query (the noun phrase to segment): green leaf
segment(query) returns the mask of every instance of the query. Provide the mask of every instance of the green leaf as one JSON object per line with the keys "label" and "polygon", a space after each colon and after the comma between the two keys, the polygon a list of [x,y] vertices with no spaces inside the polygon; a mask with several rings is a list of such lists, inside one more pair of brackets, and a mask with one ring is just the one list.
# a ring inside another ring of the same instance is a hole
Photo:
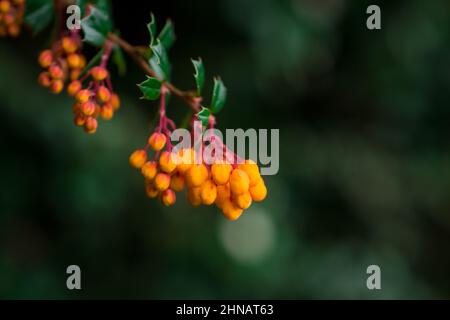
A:
{"label": "green leaf", "polygon": [[90,11],[90,15],[86,17],[81,20],[81,25],[85,36],[83,40],[92,45],[97,46],[103,46],[106,39],[107,34],[112,30],[112,25],[111,21],[106,13],[102,11],[95,7],[91,7]]}
{"label": "green leaf", "polygon": [[110,18],[112,13],[111,6],[111,0],[95,0],[94,3],[96,8],[97,8],[108,15]]}
{"label": "green leaf", "polygon": [[150,34],[150,46],[152,46],[156,38],[156,21],[154,16],[153,13],[150,13],[150,17],[151,19],[149,23],[147,25],[148,30]]}
{"label": "green leaf", "polygon": [[226,100],[227,94],[227,90],[222,81],[219,77],[214,79],[214,83],[213,94],[211,104],[211,110],[213,113],[217,113],[221,111],[221,110],[224,106]]}
{"label": "green leaf", "polygon": [[171,20],[167,20],[165,25],[163,29],[161,31],[158,38],[167,51],[172,47],[174,43],[176,38],[175,36],[173,24]]}
{"label": "green leaf", "polygon": [[79,77],[80,78],[84,76],[91,68],[98,64],[101,60],[101,58],[104,53],[105,49],[103,47],[102,49],[98,51],[96,55],[92,58],[80,74]]}
{"label": "green leaf", "polygon": [[126,63],[122,49],[118,46],[116,46],[113,48],[112,59],[113,62],[117,67],[119,75],[123,76],[126,72],[127,67],[126,64]]}
{"label": "green leaf", "polygon": [[151,66],[159,78],[163,80],[169,80],[171,71],[171,67],[169,59],[166,51],[164,47],[158,38],[156,45],[152,45],[151,47],[153,54],[149,61],[150,66]]}
{"label": "green leaf", "polygon": [[211,113],[210,109],[203,107],[202,106],[202,110],[199,112],[197,114],[198,119],[202,122],[203,126],[207,126],[209,121],[209,116],[210,118]]}
{"label": "green leaf", "polygon": [[194,66],[195,72],[194,77],[196,81],[197,91],[197,96],[201,96],[202,89],[204,85],[205,76],[205,72],[203,64],[201,58],[198,58],[198,60],[192,59],[191,60]]}
{"label": "green leaf", "polygon": [[26,5],[25,22],[27,24],[33,29],[34,34],[38,33],[44,29],[49,25],[52,20],[54,16],[54,2],[51,0],[28,0]]}
{"label": "green leaf", "polygon": [[147,77],[148,79],[138,85],[143,94],[143,99],[154,100],[158,99],[160,95],[160,91],[162,83],[158,79],[151,77]]}

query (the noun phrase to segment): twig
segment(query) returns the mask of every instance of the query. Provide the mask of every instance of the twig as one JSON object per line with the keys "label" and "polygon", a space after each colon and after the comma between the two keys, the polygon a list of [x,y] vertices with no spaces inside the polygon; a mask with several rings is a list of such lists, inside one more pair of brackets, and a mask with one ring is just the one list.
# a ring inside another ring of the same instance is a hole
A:
{"label": "twig", "polygon": [[159,79],[154,71],[143,57],[141,56],[139,48],[132,45],[117,35],[113,33],[108,33],[108,40],[116,44],[124,50],[139,66],[144,72],[152,77],[156,78],[163,82],[165,87],[173,94],[179,97],[195,112],[199,112],[201,109],[200,103],[202,98],[194,96],[191,92],[182,90],[178,88],[174,85],[169,82]]}

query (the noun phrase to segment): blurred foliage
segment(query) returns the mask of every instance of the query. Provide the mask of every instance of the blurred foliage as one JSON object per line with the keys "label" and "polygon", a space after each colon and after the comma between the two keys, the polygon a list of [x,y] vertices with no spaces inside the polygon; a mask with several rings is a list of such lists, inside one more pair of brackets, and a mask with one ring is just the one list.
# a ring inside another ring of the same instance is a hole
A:
{"label": "blurred foliage", "polygon": [[[247,211],[238,222],[229,223],[214,208],[191,209],[183,198],[169,210],[146,198],[139,176],[128,165],[128,154],[145,141],[157,105],[137,99],[140,94],[135,84],[142,81],[142,73],[130,63],[127,77],[115,79],[124,98],[123,107],[112,122],[104,123],[96,136],[84,135],[72,125],[70,98],[50,95],[37,85],[37,54],[48,43],[45,35],[0,42],[0,107],[2,144],[0,210],[0,298],[336,298],[449,298],[450,242],[450,158],[448,93],[450,89],[450,2],[443,0],[378,1],[382,12],[382,30],[370,31],[365,28],[367,1],[332,0],[263,0],[173,1],[114,2],[114,16],[123,37],[134,43],[146,43],[148,12],[152,10],[159,21],[171,16],[178,38],[171,52],[174,82],[185,88],[194,88],[190,58],[202,56],[207,71],[221,75],[228,87],[228,107],[218,116],[219,128],[280,128],[280,174],[267,178],[269,199]],[[82,292],[70,292],[65,287],[67,265],[76,264],[82,268]],[[382,267],[382,291],[366,290],[366,267],[372,263]],[[186,116],[186,107],[172,98],[169,114],[180,121]]]}

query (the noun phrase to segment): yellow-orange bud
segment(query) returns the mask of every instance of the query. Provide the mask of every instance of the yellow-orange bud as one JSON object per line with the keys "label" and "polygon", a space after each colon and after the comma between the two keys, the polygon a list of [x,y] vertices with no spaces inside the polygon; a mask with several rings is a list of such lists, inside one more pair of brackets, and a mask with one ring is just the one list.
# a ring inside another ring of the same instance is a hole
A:
{"label": "yellow-orange bud", "polygon": [[6,13],[6,12],[10,11],[11,7],[10,2],[6,0],[2,0],[1,2],[0,0],[0,12]]}
{"label": "yellow-orange bud", "polygon": [[84,126],[85,122],[85,117],[81,115],[76,115],[74,118],[74,124],[77,126]]}
{"label": "yellow-orange bud", "polygon": [[244,210],[238,207],[230,200],[225,200],[222,206],[222,212],[224,216],[228,219],[232,221],[236,220],[242,215],[243,211]]}
{"label": "yellow-orange bud", "polygon": [[217,186],[217,195],[215,203],[218,206],[216,207],[222,208],[225,201],[230,200],[231,194],[230,186],[228,182],[227,184]]}
{"label": "yellow-orange bud", "polygon": [[176,197],[175,192],[169,189],[168,189],[164,191],[161,197],[161,199],[162,203],[166,206],[170,206],[174,204],[176,200]]}
{"label": "yellow-orange bud", "polygon": [[180,149],[178,153],[179,154],[173,154],[173,158],[175,163],[176,163],[178,172],[182,173],[180,174],[185,174],[191,167],[194,163],[195,159],[195,151],[192,149]]}
{"label": "yellow-orange bud", "polygon": [[114,93],[112,93],[111,97],[111,101],[110,101],[115,111],[116,110],[120,108],[120,99],[118,95]]}
{"label": "yellow-orange bud", "polygon": [[95,103],[92,101],[88,101],[80,105],[80,111],[86,116],[91,116],[94,114],[96,107]]}
{"label": "yellow-orange bud", "polygon": [[64,37],[62,40],[62,46],[65,52],[68,53],[74,53],[78,48],[77,44],[75,40],[69,37]]}
{"label": "yellow-orange bud", "polygon": [[145,187],[146,193],[149,198],[155,198],[159,195],[159,191],[153,186],[153,184],[147,181],[145,183]]}
{"label": "yellow-orange bud", "polygon": [[98,124],[97,119],[96,119],[92,117],[87,117],[84,124],[84,129],[86,133],[90,134],[94,134],[97,130]]}
{"label": "yellow-orange bud", "polygon": [[205,165],[203,164],[193,164],[186,173],[186,181],[189,187],[199,187],[208,177],[208,171]]}
{"label": "yellow-orange bud", "polygon": [[199,187],[192,187],[194,188],[189,188],[188,193],[188,200],[191,205],[195,207],[200,206],[202,202],[201,197],[201,188]]}
{"label": "yellow-orange bud", "polygon": [[91,74],[94,80],[101,81],[107,78],[108,74],[108,71],[103,67],[98,66],[91,69]]}
{"label": "yellow-orange bud", "polygon": [[257,184],[249,189],[249,191],[251,195],[253,200],[257,202],[263,201],[266,198],[267,194],[267,189],[262,178],[261,178]]}
{"label": "yellow-orange bud", "polygon": [[231,174],[230,179],[230,187],[233,194],[241,194],[248,191],[249,189],[249,178],[245,171],[238,169],[234,169]]}
{"label": "yellow-orange bud", "polygon": [[242,209],[246,209],[249,208],[252,202],[252,198],[249,192],[244,192],[244,193],[234,196],[233,198],[235,205]]}
{"label": "yellow-orange bud", "polygon": [[70,83],[67,88],[67,91],[70,96],[74,96],[81,90],[82,86],[81,82],[77,80],[75,80]]}
{"label": "yellow-orange bud", "polygon": [[39,76],[38,80],[39,84],[43,86],[44,87],[48,87],[50,86],[52,82],[47,72],[42,72]]}
{"label": "yellow-orange bud", "polygon": [[151,148],[155,151],[159,151],[163,149],[166,143],[166,137],[164,134],[157,132],[155,132],[149,137],[148,142]]}
{"label": "yellow-orange bud", "polygon": [[146,151],[142,149],[143,150],[137,150],[135,151],[131,154],[129,159],[130,165],[138,169],[139,169],[146,163],[147,159],[147,155]]}
{"label": "yellow-orange bud", "polygon": [[171,180],[170,189],[174,190],[176,192],[180,192],[184,189],[185,183],[185,178],[179,173],[175,173],[171,178]]}
{"label": "yellow-orange bud", "polygon": [[100,112],[102,119],[106,120],[110,120],[113,118],[114,114],[114,110],[110,103],[106,103],[101,107]]}
{"label": "yellow-orange bud", "polygon": [[62,80],[58,80],[58,79],[52,82],[50,86],[50,91],[55,94],[58,94],[63,90],[64,86],[64,82]]}
{"label": "yellow-orange bud", "polygon": [[176,168],[176,166],[172,159],[171,154],[171,152],[167,151],[163,151],[165,152],[162,152],[159,159],[159,163],[161,170],[167,173],[172,173]]}
{"label": "yellow-orange bud", "polygon": [[170,185],[171,178],[168,174],[164,173],[159,173],[155,176],[154,181],[154,185],[156,189],[160,191],[164,191],[168,189]]}
{"label": "yellow-orange bud", "polygon": [[214,181],[217,185],[221,185],[225,184],[229,181],[231,170],[232,172],[232,167],[230,164],[221,162],[215,162],[211,167],[211,171],[212,177]]}
{"label": "yellow-orange bud", "polygon": [[250,186],[254,186],[259,180],[261,176],[260,175],[258,165],[253,161],[249,159],[250,160],[245,160],[244,163],[238,165],[237,168],[246,172],[249,178],[250,182]]}
{"label": "yellow-orange bud", "polygon": [[69,67],[69,68],[74,69],[81,68],[82,61],[81,56],[75,53],[71,53],[73,54],[69,54],[67,58],[67,63]]}
{"label": "yellow-orange bud", "polygon": [[212,180],[208,180],[202,184],[200,188],[201,188],[201,194],[202,203],[206,205],[210,205],[214,203],[216,199],[217,195],[217,190],[216,186]]}
{"label": "yellow-orange bud", "polygon": [[51,78],[56,79],[60,79],[64,78],[64,72],[62,68],[60,66],[56,65],[51,65],[48,71]]}
{"label": "yellow-orange bud", "polygon": [[157,163],[153,161],[148,161],[142,166],[141,171],[146,180],[153,180],[155,177],[157,173]]}
{"label": "yellow-orange bud", "polygon": [[109,101],[111,97],[110,91],[104,86],[100,86],[98,89],[97,94],[97,99],[101,102],[105,103]]}
{"label": "yellow-orange bud", "polygon": [[40,53],[38,60],[40,65],[40,66],[44,68],[48,68],[52,63],[53,61],[53,55],[51,50],[46,50]]}
{"label": "yellow-orange bud", "polygon": [[92,93],[89,89],[82,89],[84,90],[80,90],[76,95],[76,100],[80,103],[86,103],[89,99],[91,97]]}

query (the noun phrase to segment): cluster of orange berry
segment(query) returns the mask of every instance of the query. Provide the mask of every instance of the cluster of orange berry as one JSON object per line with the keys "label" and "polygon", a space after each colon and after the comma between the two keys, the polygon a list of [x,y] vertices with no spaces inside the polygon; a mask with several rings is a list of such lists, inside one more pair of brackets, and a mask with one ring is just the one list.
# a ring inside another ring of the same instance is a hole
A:
{"label": "cluster of orange berry", "polygon": [[48,49],[41,52],[38,59],[40,66],[46,70],[39,75],[39,83],[43,86],[49,89],[52,93],[59,94],[64,89],[65,81],[69,79],[73,80],[78,78],[86,64],[86,59],[81,53],[81,40],[78,34],[75,33],[70,36],[63,37],[59,40],[55,42],[51,49]]}
{"label": "cluster of orange berry", "polygon": [[[84,56],[81,52],[81,39],[77,32],[58,40],[51,48],[40,53],[39,59],[39,64],[48,70],[41,73],[39,77],[39,83],[43,86],[49,88],[51,92],[58,94],[63,90],[66,80],[70,81],[67,87],[68,94],[75,97],[76,101],[72,109],[74,116],[74,122],[76,125],[84,128],[85,132],[92,134],[96,132],[98,125],[97,117],[101,116],[105,120],[109,120],[113,118],[114,113],[120,106],[120,100],[118,95],[113,92],[108,70],[104,66],[109,58],[110,48],[108,47],[107,53],[103,56],[101,65],[93,67],[89,70],[84,70],[86,67],[86,60]],[[83,88],[84,81],[88,83],[87,87]]]}
{"label": "cluster of orange berry", "polygon": [[86,75],[91,78],[88,87],[83,89],[83,82],[88,79],[73,80],[68,86],[68,94],[75,97],[76,101],[73,107],[74,119],[75,124],[84,128],[85,132],[91,134],[96,132],[98,125],[97,117],[100,117],[105,120],[112,120],[114,113],[120,106],[120,99],[118,95],[113,92],[109,77],[109,72],[104,66],[97,66],[90,69]]}
{"label": "cluster of orange berry", "polygon": [[[147,195],[151,198],[159,198],[165,206],[172,206],[176,200],[175,192],[180,192],[186,187],[188,200],[193,206],[208,205],[216,205],[227,219],[232,220],[238,219],[245,209],[249,208],[253,201],[258,202],[264,200],[267,194],[267,190],[256,163],[250,160],[246,160],[234,166],[226,161],[216,161],[210,166],[197,160],[197,154],[193,148],[183,149],[176,153],[169,151],[163,151],[160,155],[158,161],[149,161],[147,157],[147,149],[136,150],[132,153],[129,159],[131,165],[140,170],[145,180],[145,187]],[[167,138],[163,133],[155,132],[150,136],[148,144],[155,152],[159,152],[164,148]]]}
{"label": "cluster of orange berry", "polygon": [[13,37],[17,37],[20,33],[20,31],[23,20],[25,9],[25,0],[0,0],[0,37],[10,36]]}

